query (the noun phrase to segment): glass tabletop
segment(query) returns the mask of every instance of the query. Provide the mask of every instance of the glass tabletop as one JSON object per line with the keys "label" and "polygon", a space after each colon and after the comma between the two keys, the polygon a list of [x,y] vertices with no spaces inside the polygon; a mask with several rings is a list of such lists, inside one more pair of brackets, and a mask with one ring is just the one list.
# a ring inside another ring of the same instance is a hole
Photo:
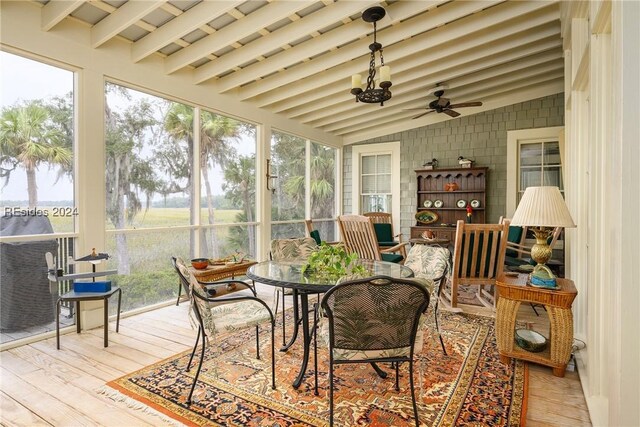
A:
{"label": "glass tabletop", "polygon": [[[247,277],[259,282],[270,285],[297,289],[301,291],[320,292],[325,292],[336,284],[336,280],[329,280],[325,278],[312,275],[306,275],[302,273],[303,262],[287,262],[265,261],[251,266],[247,272]],[[360,260],[357,263],[364,266],[369,272],[370,276],[382,275],[397,278],[407,278],[415,276],[413,271],[409,268],[399,264],[384,261]]]}

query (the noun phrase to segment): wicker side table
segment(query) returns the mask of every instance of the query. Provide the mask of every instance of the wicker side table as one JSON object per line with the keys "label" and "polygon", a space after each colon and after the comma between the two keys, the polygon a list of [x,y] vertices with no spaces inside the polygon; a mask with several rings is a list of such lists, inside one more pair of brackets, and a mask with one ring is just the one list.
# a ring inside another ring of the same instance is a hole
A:
{"label": "wicker side table", "polygon": [[[527,275],[508,276],[503,274],[496,279],[498,298],[496,312],[496,331],[498,348],[501,359],[504,363],[509,363],[511,358],[520,359],[552,367],[554,376],[564,377],[567,363],[570,359],[573,341],[573,316],[570,306],[578,293],[572,280],[566,279],[556,279],[560,289],[552,290],[527,286]],[[550,321],[548,337],[549,345],[544,351],[537,353],[526,351],[515,344],[514,339],[516,316],[521,302],[545,305]]]}

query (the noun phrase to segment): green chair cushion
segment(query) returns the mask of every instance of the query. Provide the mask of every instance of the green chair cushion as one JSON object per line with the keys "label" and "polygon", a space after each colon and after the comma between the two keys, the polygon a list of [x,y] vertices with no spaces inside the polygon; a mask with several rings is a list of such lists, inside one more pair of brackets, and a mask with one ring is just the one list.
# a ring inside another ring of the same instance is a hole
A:
{"label": "green chair cushion", "polygon": [[389,242],[393,241],[392,224],[376,223],[373,224],[376,236],[378,242]]}
{"label": "green chair cushion", "polygon": [[321,240],[319,231],[317,230],[312,230],[310,233],[310,237],[314,239],[319,246],[321,244]]}
{"label": "green chair cushion", "polygon": [[394,263],[398,263],[402,261],[403,260],[403,256],[398,254],[390,254],[384,253],[386,254],[381,254],[381,257],[383,261],[393,262]]}
{"label": "green chair cushion", "polygon": [[[522,236],[523,228],[519,226],[510,226],[508,234],[508,239],[507,237],[508,242],[519,244]],[[506,249],[506,256],[516,258],[518,255],[518,251],[511,249]]]}
{"label": "green chair cushion", "polygon": [[391,247],[396,245],[399,243],[396,241],[379,241],[378,244],[380,246],[387,247]]}

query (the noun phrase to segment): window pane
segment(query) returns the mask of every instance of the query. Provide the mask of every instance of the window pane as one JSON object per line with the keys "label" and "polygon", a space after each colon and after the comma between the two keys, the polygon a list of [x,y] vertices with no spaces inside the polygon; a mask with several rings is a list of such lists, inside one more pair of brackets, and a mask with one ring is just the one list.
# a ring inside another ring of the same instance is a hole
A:
{"label": "window pane", "polygon": [[521,169],[521,178],[520,182],[521,190],[523,190],[531,186],[538,186],[542,185],[542,174],[540,168],[534,169]]}
{"label": "window pane", "polygon": [[542,165],[542,143],[532,143],[530,144],[522,144],[520,147],[520,165],[523,166]]}
{"label": "window pane", "polygon": [[110,83],[105,84],[106,169],[106,193],[107,229],[144,228],[181,225],[189,225],[192,221],[190,205],[193,195],[192,180],[193,120],[194,108]]}
{"label": "window pane", "polygon": [[322,241],[334,242],[339,240],[338,235],[337,229],[335,221],[318,221],[314,220],[313,223],[314,227],[319,231],[320,235]]}
{"label": "window pane", "polygon": [[375,193],[376,191],[376,177],[375,175],[371,176],[372,175],[368,176],[362,176],[362,186],[361,184],[362,189],[361,190],[362,194],[368,194]]}
{"label": "window pane", "polygon": [[[229,255],[244,256],[254,259],[256,258],[256,225],[239,225],[237,226],[220,226],[212,228],[205,228],[201,229],[201,239],[207,243],[206,250],[200,255],[210,258],[217,258],[229,256]],[[214,234],[217,238],[211,238]]]}
{"label": "window pane", "polygon": [[[254,125],[203,110],[200,115],[201,120],[200,133],[200,160],[202,181],[201,182],[201,223],[208,225],[224,223],[242,223],[255,221],[256,197],[255,180],[256,129]],[[225,247],[224,237],[227,233],[215,228],[209,228],[207,232],[201,232],[201,245],[208,249],[206,256],[217,258],[228,255],[229,248]],[[245,238],[249,237],[245,230]]]}
{"label": "window pane", "polygon": [[376,172],[376,156],[362,156],[361,159],[361,173],[364,174],[372,174]]}
{"label": "window pane", "polygon": [[306,158],[306,139],[275,131],[272,133],[271,148],[271,174],[278,176],[275,180],[275,192],[272,196],[272,212],[271,217],[273,221],[296,219],[305,220],[305,200],[306,194],[305,175],[306,169],[305,162],[300,160]]}
{"label": "window pane", "polygon": [[13,212],[17,214],[30,208],[38,208],[40,215],[48,218],[54,232],[74,232],[74,220],[79,213],[75,207],[74,192],[74,132],[74,108],[73,101],[75,73],[5,52],[0,52],[0,59],[2,63],[0,100],[2,108],[0,122],[2,184],[0,188],[0,203],[4,212]]}
{"label": "window pane", "polygon": [[391,175],[378,175],[376,179],[377,183],[377,192],[380,193],[391,193]]}
{"label": "window pane", "polygon": [[311,171],[311,209],[310,218],[333,218],[335,214],[336,156],[337,156],[337,149],[325,146],[315,143],[311,143],[311,163],[310,167]]}
{"label": "window pane", "polygon": [[377,173],[380,174],[390,174],[391,172],[391,155],[380,155],[378,156],[377,157]]}
{"label": "window pane", "polygon": [[299,238],[305,236],[305,223],[299,223],[276,224],[272,224],[271,231],[271,238],[274,239]]}
{"label": "window pane", "polygon": [[544,145],[544,163],[546,166],[551,165],[560,165],[561,163],[559,146],[559,142],[545,142]]}
{"label": "window pane", "polygon": [[363,195],[361,198],[361,208],[362,212],[391,212],[391,195]]}
{"label": "window pane", "polygon": [[[109,277],[113,284],[122,288],[123,295],[121,308],[124,312],[176,298],[179,284],[175,271],[172,266],[170,260],[172,256],[179,256],[188,262],[190,258],[190,234],[188,230],[172,230],[170,237],[170,244],[166,244],[168,237],[166,232],[142,232],[108,233],[105,251],[111,255],[107,263],[106,269],[118,269],[119,275]],[[110,304],[117,304],[117,298],[111,298]],[[111,308],[111,313],[115,312],[115,308]]]}
{"label": "window pane", "polygon": [[548,186],[558,186],[562,191],[563,187],[562,176],[560,167],[550,167],[544,169],[544,176],[543,174],[544,180],[543,185]]}

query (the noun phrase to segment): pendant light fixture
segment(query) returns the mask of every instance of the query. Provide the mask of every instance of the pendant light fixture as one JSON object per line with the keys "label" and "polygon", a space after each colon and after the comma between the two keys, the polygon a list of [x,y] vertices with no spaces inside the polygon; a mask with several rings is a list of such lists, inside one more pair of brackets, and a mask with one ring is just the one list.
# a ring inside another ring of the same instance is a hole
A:
{"label": "pendant light fixture", "polygon": [[[379,103],[382,107],[385,101],[389,100],[392,95],[388,88],[392,85],[390,75],[391,71],[389,66],[385,65],[383,55],[383,49],[381,44],[377,42],[377,22],[385,16],[386,12],[382,7],[377,6],[366,9],[362,14],[362,18],[365,22],[369,22],[373,23],[373,43],[369,45],[370,53],[370,60],[365,90],[362,89],[362,77],[359,73],[352,76],[352,88],[350,93],[356,96],[356,102],[373,103]],[[375,57],[376,52],[379,52],[380,61],[379,74],[379,83],[376,82],[376,70]]]}

